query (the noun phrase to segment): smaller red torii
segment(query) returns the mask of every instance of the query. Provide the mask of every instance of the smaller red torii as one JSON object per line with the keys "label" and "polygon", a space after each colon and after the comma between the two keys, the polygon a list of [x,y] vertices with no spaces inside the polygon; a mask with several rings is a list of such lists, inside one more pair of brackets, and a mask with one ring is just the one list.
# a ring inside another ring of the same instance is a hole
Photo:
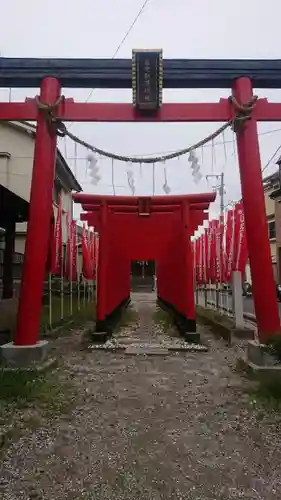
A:
{"label": "smaller red torii", "polygon": [[97,288],[97,310],[96,327],[97,331],[106,331],[110,329],[110,322],[117,310],[128,302],[130,294],[130,272],[132,260],[155,260],[158,290],[158,301],[173,312],[177,323],[189,340],[199,340],[196,328],[194,297],[193,268],[190,237],[208,216],[206,212],[211,202],[215,200],[216,194],[212,193],[169,196],[147,196],[135,197],[127,196],[93,195],[80,193],[72,195],[75,203],[80,203],[85,213],[81,213],[81,220],[87,221],[90,226],[94,226],[100,236],[99,245]]}
{"label": "smaller red torii", "polygon": [[[99,231],[99,220],[100,222],[99,213],[99,208],[95,207],[94,211],[89,210],[87,213],[82,213],[80,217],[81,221],[87,221],[88,225],[96,228],[97,232]],[[195,232],[199,226],[203,225],[203,221],[208,220],[208,214],[202,210],[197,210],[192,213],[191,234]],[[157,213],[170,213],[164,206],[164,210],[154,211]],[[123,212],[114,211],[114,213],[130,213],[130,210],[125,211]],[[158,207],[161,208],[163,207]]]}

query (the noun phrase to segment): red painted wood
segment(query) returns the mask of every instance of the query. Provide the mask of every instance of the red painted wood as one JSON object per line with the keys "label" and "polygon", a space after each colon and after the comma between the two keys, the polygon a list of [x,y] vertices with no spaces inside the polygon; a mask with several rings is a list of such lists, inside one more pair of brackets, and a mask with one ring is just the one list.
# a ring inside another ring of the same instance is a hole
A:
{"label": "red painted wood", "polygon": [[[228,99],[220,99],[220,101],[215,103],[164,103],[157,114],[151,116],[139,115],[130,103],[78,103],[71,99],[66,99],[59,107],[57,111],[57,117],[63,121],[74,122],[187,122],[224,122],[233,118],[234,114],[233,108]],[[28,99],[24,102],[16,102],[12,103],[0,102],[0,120],[21,120],[36,121],[37,117],[37,105],[35,99]],[[274,103],[270,102],[265,98],[261,98],[257,102],[252,116],[258,121],[281,121],[281,103]]]}
{"label": "red painted wood", "polygon": [[[26,239],[24,261],[22,274],[15,340],[15,345],[35,345],[39,335],[43,287],[46,274],[46,266],[49,244],[49,231],[52,214],[52,197],[54,181],[57,138],[55,134],[50,134],[44,114],[40,113],[38,117],[37,130],[35,144],[29,211],[28,227]],[[52,104],[56,102],[60,92],[60,84],[55,78],[47,78],[42,81],[41,96],[42,101]]]}
{"label": "red painted wood", "polygon": [[[266,216],[265,204],[258,136],[256,119],[252,118],[244,123],[237,133],[237,147],[239,160],[241,184],[249,258],[250,262],[255,310],[261,341],[280,331],[280,323],[272,264]],[[249,102],[253,94],[251,79],[246,78],[239,78],[234,82],[233,93],[239,103]]]}

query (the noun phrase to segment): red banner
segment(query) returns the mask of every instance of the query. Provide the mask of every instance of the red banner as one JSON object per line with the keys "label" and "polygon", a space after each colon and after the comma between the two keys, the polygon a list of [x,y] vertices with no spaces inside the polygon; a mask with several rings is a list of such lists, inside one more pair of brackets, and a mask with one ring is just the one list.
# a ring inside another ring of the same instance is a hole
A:
{"label": "red banner", "polygon": [[203,268],[202,279],[204,284],[208,283],[207,282],[207,257],[208,239],[208,232],[206,227],[202,236],[203,244],[202,242],[203,250]]}
{"label": "red banner", "polygon": [[211,257],[210,278],[212,283],[215,283],[217,280],[217,238],[218,224],[218,220],[214,220],[210,222],[211,228]]}
{"label": "red banner", "polygon": [[66,229],[67,235],[66,250],[66,254],[64,270],[64,275],[67,280],[70,280],[71,272],[72,259],[71,258],[71,221],[70,216],[68,211],[67,210],[66,217]]}
{"label": "red banner", "polygon": [[230,210],[227,214],[226,231],[226,280],[227,282],[231,281],[231,277],[233,268],[234,258],[235,233],[235,214],[234,210]]}
{"label": "red banner", "polygon": [[71,266],[72,264],[71,271],[71,275],[70,277],[72,281],[77,281],[78,276],[77,269],[77,228],[76,221],[73,220],[71,223]]}
{"label": "red banner", "polygon": [[244,216],[243,206],[242,203],[237,203],[234,210],[230,210],[227,215],[226,234],[226,280],[231,282],[232,271],[241,271],[243,280],[247,259],[247,251],[246,236]]}
{"label": "red banner", "polygon": [[196,251],[195,247],[196,245],[196,241],[194,240],[192,241],[191,242],[191,253],[192,257],[193,273],[194,280],[196,280]]}
{"label": "red banner", "polygon": [[85,224],[83,225],[82,236],[82,271],[84,278],[88,280],[92,279],[91,265],[89,249],[88,241],[86,231]]}
{"label": "red banner", "polygon": [[226,278],[225,273],[225,259],[224,240],[224,216],[220,216],[220,263],[221,275],[220,279],[221,283],[224,283]]}
{"label": "red banner", "polygon": [[95,243],[95,247],[96,263],[96,273],[97,273],[99,258],[99,236],[100,235],[96,234]]}
{"label": "red banner", "polygon": [[50,256],[50,272],[55,275],[61,276],[62,272],[63,257],[62,246],[62,198],[60,197],[57,214],[56,222],[52,218],[51,231],[51,238],[50,245],[51,243]]}
{"label": "red banner", "polygon": [[199,238],[197,238],[194,243],[194,247],[195,257],[194,255],[195,263],[195,278],[197,283],[199,283]]}
{"label": "red banner", "polygon": [[77,281],[78,277],[77,268],[77,230],[76,221],[70,219],[68,212],[66,215],[67,235],[66,257],[65,266],[65,278],[69,281]]}
{"label": "red banner", "polygon": [[66,251],[65,268],[64,270],[66,279],[69,281],[77,281],[78,276],[77,275],[77,231],[76,222],[70,218],[68,211],[66,214],[66,224],[67,234]]}
{"label": "red banner", "polygon": [[199,284],[203,284],[203,235],[200,235],[199,239],[198,260],[198,282]]}
{"label": "red banner", "polygon": [[235,235],[234,258],[233,266],[233,270],[242,272],[242,280],[244,275],[247,259],[247,253],[246,234],[245,227],[244,212],[242,203],[238,203],[235,207],[235,229],[234,231]]}
{"label": "red banner", "polygon": [[207,277],[207,281],[208,283],[211,279],[211,273],[212,275],[211,268],[211,257],[212,237],[212,230],[211,223],[209,223],[207,230],[207,239],[206,258],[206,262],[207,271],[206,273]]}
{"label": "red banner", "polygon": [[55,260],[56,256],[55,251],[56,253],[55,240],[55,220],[54,216],[52,216],[50,224],[49,239],[49,244],[47,260],[47,271],[51,273],[55,265]]}
{"label": "red banner", "polygon": [[89,237],[89,249],[91,268],[92,278],[90,279],[95,279],[96,277],[95,255],[95,235],[93,231],[91,231]]}
{"label": "red banner", "polygon": [[224,226],[224,218],[222,215],[219,220],[212,220],[202,236],[196,239],[194,243],[195,259],[195,274],[197,283],[202,284],[210,281],[213,283],[222,283],[231,281],[232,271],[240,271],[244,276],[247,259],[247,253],[246,236],[243,207],[242,203],[238,203],[233,210],[228,211],[226,223],[226,232]]}
{"label": "red banner", "polygon": [[214,227],[215,239],[216,252],[215,263],[215,281],[216,283],[220,283],[224,282],[225,278],[224,265],[224,253],[223,246],[224,224],[224,220],[221,216],[219,221],[214,221],[215,223]]}

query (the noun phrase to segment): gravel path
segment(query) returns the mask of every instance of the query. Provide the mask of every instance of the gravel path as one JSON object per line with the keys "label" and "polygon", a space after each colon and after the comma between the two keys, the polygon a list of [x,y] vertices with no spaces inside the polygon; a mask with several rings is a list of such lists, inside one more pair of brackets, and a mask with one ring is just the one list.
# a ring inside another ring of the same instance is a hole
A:
{"label": "gravel path", "polygon": [[[281,428],[279,415],[263,411],[249,400],[244,390],[248,382],[231,369],[235,362],[235,350],[226,348],[222,342],[214,340],[202,326],[202,334],[211,347],[208,353],[171,353],[164,357],[128,356],[121,353],[91,352],[81,348],[79,332],[73,334],[72,340],[64,338],[59,345],[63,350],[64,366],[57,371],[58,381],[72,380],[73,396],[72,410],[69,415],[42,422],[40,428],[28,432],[9,448],[1,467],[0,498],[4,500],[31,499],[61,500],[65,499],[158,500],[162,499],[215,500],[245,499],[270,500],[281,498]],[[140,296],[136,305],[139,313],[138,336],[143,328],[144,337],[160,335],[152,320],[153,306],[147,296]]]}

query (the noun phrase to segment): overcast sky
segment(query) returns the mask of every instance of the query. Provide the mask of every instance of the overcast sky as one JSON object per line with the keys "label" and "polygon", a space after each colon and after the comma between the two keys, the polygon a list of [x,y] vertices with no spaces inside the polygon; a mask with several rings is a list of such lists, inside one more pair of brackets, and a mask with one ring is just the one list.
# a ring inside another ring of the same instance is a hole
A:
{"label": "overcast sky", "polygon": [[[162,48],[164,58],[280,58],[280,23],[281,5],[279,0],[236,0],[234,4],[231,0],[150,0],[135,26],[118,53],[117,58],[131,58],[133,48]],[[45,3],[41,0],[2,0],[1,8],[0,50],[3,57],[107,58],[111,58],[143,3],[143,0],[49,0]],[[109,151],[124,154],[142,155],[176,150],[193,144],[218,128],[220,124],[94,124],[72,124],[71,130],[85,140]],[[240,197],[240,180],[232,132],[228,130],[225,134],[226,148],[221,137],[202,151],[198,151],[203,175],[225,171],[226,191],[226,203]],[[112,193],[111,161],[104,159],[99,162],[101,177],[98,187],[91,185],[86,173],[86,149],[78,147],[77,151],[78,161],[74,161],[75,150],[72,143],[61,141],[61,146],[85,191],[95,193]],[[198,186],[194,183],[187,157],[165,163],[171,194],[209,191],[213,187],[203,179]],[[230,90],[164,90],[164,102],[186,101],[191,102],[217,101],[221,97],[228,97]],[[259,125],[262,162],[264,166],[281,142],[281,123],[264,123]],[[141,168],[134,166],[136,194],[152,194],[152,169],[150,165]],[[131,102],[131,91],[93,90],[90,101]],[[126,165],[115,161],[114,166],[116,194],[131,194],[127,182]],[[64,89],[65,95],[82,101],[88,99],[89,89]],[[12,89],[12,100],[20,100],[37,93],[38,89]],[[156,193],[163,194],[164,174],[164,164],[156,167]],[[281,81],[280,91],[258,90],[258,95],[278,102],[281,98]],[[9,99],[9,90],[0,88],[0,100]],[[274,160],[267,171],[268,175],[275,170]],[[217,213],[218,207],[217,201],[212,208],[212,213]]]}

